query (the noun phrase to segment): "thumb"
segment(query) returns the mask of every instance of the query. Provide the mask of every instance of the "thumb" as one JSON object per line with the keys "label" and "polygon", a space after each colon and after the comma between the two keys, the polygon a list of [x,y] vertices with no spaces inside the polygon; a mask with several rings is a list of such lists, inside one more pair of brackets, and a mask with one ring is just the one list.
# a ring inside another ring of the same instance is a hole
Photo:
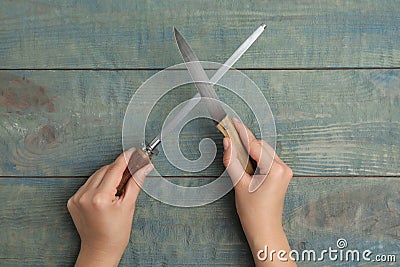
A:
{"label": "thumb", "polygon": [[232,143],[229,137],[225,137],[223,141],[224,149],[223,162],[234,185],[236,187],[237,184],[242,184],[247,187],[250,181],[250,176],[246,173],[239,160],[237,156],[236,148],[235,147]]}
{"label": "thumb", "polygon": [[153,164],[148,164],[140,169],[134,173],[132,179],[129,179],[129,180],[125,188],[123,199],[123,202],[127,205],[133,205],[134,208],[135,203],[141,188],[144,182],[145,177],[150,173],[153,168]]}

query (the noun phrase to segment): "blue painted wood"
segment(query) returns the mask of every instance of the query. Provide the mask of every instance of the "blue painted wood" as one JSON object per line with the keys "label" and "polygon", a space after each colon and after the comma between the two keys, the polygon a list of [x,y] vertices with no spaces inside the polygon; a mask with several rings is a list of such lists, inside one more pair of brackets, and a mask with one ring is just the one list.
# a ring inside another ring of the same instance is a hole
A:
{"label": "blue painted wood", "polygon": [[[284,226],[293,249],[301,251],[312,248],[318,252],[331,247],[335,250],[337,238],[347,239],[348,249],[369,250],[373,251],[373,255],[384,254],[397,254],[400,248],[399,235],[400,201],[399,195],[400,185],[398,178],[356,178],[296,178],[292,180],[286,196],[284,214]],[[211,204],[196,208],[176,208],[161,203],[141,192],[138,200],[130,242],[121,262],[120,266],[179,266],[188,265],[211,266],[253,266],[251,255],[234,208],[234,192]],[[0,200],[3,204],[0,219],[3,231],[0,232],[0,250],[1,266],[72,266],[79,249],[79,239],[66,207],[67,200],[85,180],[81,178],[0,178]],[[348,266],[349,263],[337,260],[333,262],[326,260],[322,262],[299,261],[299,266]],[[390,264],[367,264],[363,261],[361,266],[390,266]]]}
{"label": "blue painted wood", "polygon": [[[172,26],[178,27],[190,42],[200,59],[223,62],[257,25],[265,21],[269,28],[235,66],[241,68],[256,68],[246,72],[260,87],[274,112],[278,135],[277,151],[281,158],[292,167],[296,175],[310,175],[315,178],[295,178],[289,188],[286,200],[284,223],[292,248],[321,250],[334,247],[338,238],[346,238],[351,249],[370,249],[376,254],[399,254],[400,211],[399,193],[400,147],[400,75],[399,1],[330,1],[326,0],[300,1],[208,1],[56,1],[3,1],[0,7],[0,110],[0,200],[2,207],[0,214],[0,266],[57,266],[72,265],[79,248],[78,237],[65,207],[66,201],[84,181],[95,169],[112,161],[121,151],[121,127],[125,109],[134,91],[158,69],[182,62],[173,40]],[[178,266],[187,265],[218,266],[226,265],[253,266],[247,245],[234,209],[232,193],[212,204],[194,209],[179,209],[162,204],[141,193],[131,240],[120,266]],[[203,184],[222,172],[221,152],[208,170],[195,174],[181,173],[168,163],[162,152],[153,161],[163,175],[184,176],[173,180],[182,185]],[[221,149],[221,137],[208,121],[196,121],[182,132],[181,143],[188,158],[198,157],[197,145],[202,137],[212,137]],[[167,111],[194,93],[194,87],[169,93],[158,105],[148,124],[149,135],[156,134]],[[248,110],[231,95],[222,93],[221,99],[231,105],[251,128],[255,128]],[[298,266],[354,266],[350,263],[337,261],[320,263],[300,262]],[[389,266],[376,263],[357,263],[363,266]]]}
{"label": "blue painted wood", "polygon": [[[398,70],[327,70],[323,71],[248,71],[244,72],[259,86],[269,103],[275,118],[277,133],[277,150],[280,157],[292,167],[296,175],[331,176],[355,175],[374,176],[399,175],[400,165],[399,141],[400,135],[400,100],[399,88],[400,74]],[[0,160],[0,175],[56,175],[88,176],[99,167],[112,161],[122,150],[121,134],[124,114],[131,97],[139,86],[156,71],[120,71],[116,72],[100,71],[22,71],[0,73],[0,116],[0,136],[4,137],[0,145],[0,150],[3,156]],[[199,157],[198,144],[202,138],[210,137],[214,139],[219,149],[216,159],[210,167],[199,173],[187,173],[174,168],[164,156],[162,146],[158,156],[154,157],[154,163],[162,175],[217,176],[223,171],[222,158],[222,136],[214,127],[212,121],[198,120],[186,126],[180,136],[183,153],[192,160]],[[176,88],[158,102],[148,120],[147,128],[149,139],[157,135],[168,112],[181,102],[190,98],[196,92],[194,86]],[[221,100],[230,105],[253,130],[258,129],[250,110],[232,93],[220,91]],[[260,105],[266,104],[260,100]]]}
{"label": "blue painted wood", "polygon": [[268,23],[268,29],[236,66],[244,68],[314,68],[337,67],[398,67],[400,62],[400,37],[398,33],[400,26],[399,12],[400,4],[397,0],[369,1],[344,0],[282,1],[276,0],[266,3],[260,0],[242,1],[223,0],[216,3],[212,0],[184,1],[98,1],[90,0],[70,2],[57,1],[3,2],[0,8],[0,41],[0,60],[2,68],[140,68],[162,68],[182,62],[176,47],[172,30],[173,26],[178,27],[190,42],[200,59],[219,62],[223,62],[248,35],[261,23]]}

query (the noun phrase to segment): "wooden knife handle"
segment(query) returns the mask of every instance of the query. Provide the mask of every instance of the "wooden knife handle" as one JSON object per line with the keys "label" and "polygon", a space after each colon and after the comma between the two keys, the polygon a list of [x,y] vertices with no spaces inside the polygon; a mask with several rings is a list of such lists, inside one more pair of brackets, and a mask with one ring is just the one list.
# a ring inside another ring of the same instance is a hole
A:
{"label": "wooden knife handle", "polygon": [[249,157],[248,153],[241,140],[236,130],[236,129],[231,120],[227,115],[217,126],[218,130],[226,137],[230,137],[232,143],[234,144],[237,151],[237,155],[239,160],[246,172],[247,173],[251,175],[254,174],[255,169],[253,165],[253,160]]}
{"label": "wooden knife handle", "polygon": [[123,192],[126,184],[133,174],[135,174],[137,170],[141,169],[141,168],[150,163],[150,158],[148,154],[142,149],[138,149],[136,147],[132,155],[129,160],[128,165],[123,174],[120,183],[117,188],[117,191],[116,196],[120,196]]}

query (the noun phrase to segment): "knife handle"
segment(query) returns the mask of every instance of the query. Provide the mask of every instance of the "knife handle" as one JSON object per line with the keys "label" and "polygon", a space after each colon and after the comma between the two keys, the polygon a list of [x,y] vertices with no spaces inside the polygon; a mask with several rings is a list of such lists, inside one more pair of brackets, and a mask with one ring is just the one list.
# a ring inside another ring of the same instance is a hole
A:
{"label": "knife handle", "polygon": [[122,178],[117,188],[117,191],[116,196],[121,196],[124,190],[125,186],[128,181],[132,176],[134,174],[140,169],[146,165],[150,163],[151,156],[152,154],[149,155],[144,149],[140,149],[134,148],[134,151],[130,158],[128,162],[128,165],[124,171]]}
{"label": "knife handle", "polygon": [[254,174],[255,169],[253,165],[253,161],[249,156],[249,155],[240,138],[236,130],[236,129],[231,120],[227,115],[217,126],[217,128],[225,137],[229,137],[234,145],[237,151],[237,156],[239,160],[246,172],[247,173],[251,175]]}

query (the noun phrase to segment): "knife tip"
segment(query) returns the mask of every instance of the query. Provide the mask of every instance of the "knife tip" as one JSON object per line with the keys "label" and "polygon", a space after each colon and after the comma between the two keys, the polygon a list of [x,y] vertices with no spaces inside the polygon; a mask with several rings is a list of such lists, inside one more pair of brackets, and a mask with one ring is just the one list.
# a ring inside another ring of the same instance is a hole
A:
{"label": "knife tip", "polygon": [[174,31],[174,35],[176,40],[181,39],[182,39],[182,37],[180,33],[176,27],[173,27]]}
{"label": "knife tip", "polygon": [[264,22],[262,25],[261,23],[261,28],[262,26],[264,30],[267,26]]}

